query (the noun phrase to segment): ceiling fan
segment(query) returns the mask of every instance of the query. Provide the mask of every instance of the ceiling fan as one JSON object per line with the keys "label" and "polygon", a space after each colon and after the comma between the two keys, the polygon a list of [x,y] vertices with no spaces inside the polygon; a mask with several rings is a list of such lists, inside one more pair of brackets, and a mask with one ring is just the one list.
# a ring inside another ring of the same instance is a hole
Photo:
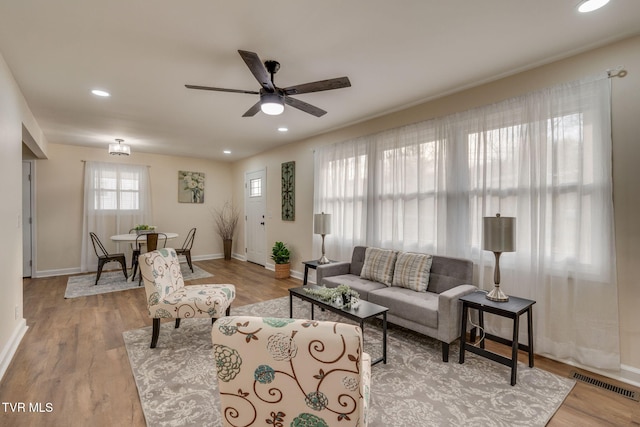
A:
{"label": "ceiling fan", "polygon": [[317,107],[292,97],[294,95],[337,89],[351,86],[348,76],[313,82],[282,88],[275,86],[274,77],[281,65],[276,61],[272,60],[265,61],[264,65],[256,53],[242,50],[237,51],[261,86],[260,91],[253,91],[221,88],[186,84],[185,88],[194,89],[260,95],[260,100],[244,113],[242,117],[252,117],[260,111],[270,115],[277,115],[283,112],[285,103],[290,106],[301,110],[317,117],[321,117],[328,112]]}

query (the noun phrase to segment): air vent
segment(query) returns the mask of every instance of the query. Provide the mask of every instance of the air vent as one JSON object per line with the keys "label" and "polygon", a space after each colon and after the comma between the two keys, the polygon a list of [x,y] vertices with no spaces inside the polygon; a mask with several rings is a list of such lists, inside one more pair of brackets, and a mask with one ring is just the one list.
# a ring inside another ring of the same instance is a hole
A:
{"label": "air vent", "polygon": [[579,373],[575,371],[570,371],[569,377],[576,380],[601,388],[608,390],[627,398],[636,401],[640,401],[640,393],[611,384],[602,381],[583,374]]}

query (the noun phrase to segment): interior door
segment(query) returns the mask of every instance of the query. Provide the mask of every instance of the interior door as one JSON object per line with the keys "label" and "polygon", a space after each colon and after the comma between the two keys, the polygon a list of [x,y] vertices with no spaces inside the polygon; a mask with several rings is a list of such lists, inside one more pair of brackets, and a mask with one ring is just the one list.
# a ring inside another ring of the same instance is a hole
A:
{"label": "interior door", "polygon": [[22,161],[22,211],[23,253],[23,277],[32,277],[32,204],[31,206],[32,194],[31,169],[32,163],[28,161]]}
{"label": "interior door", "polygon": [[266,263],[266,226],[265,222],[266,210],[266,169],[245,173],[245,240],[247,261],[255,263],[264,266]]}

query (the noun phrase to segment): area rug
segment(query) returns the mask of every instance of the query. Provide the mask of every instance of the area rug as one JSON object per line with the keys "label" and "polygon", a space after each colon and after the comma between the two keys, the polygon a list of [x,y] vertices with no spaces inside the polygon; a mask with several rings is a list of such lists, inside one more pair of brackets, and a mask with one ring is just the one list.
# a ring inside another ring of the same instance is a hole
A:
{"label": "area rug", "polygon": [[[517,384],[510,387],[510,368],[470,353],[465,354],[465,364],[458,364],[459,346],[452,344],[449,363],[442,363],[440,342],[390,324],[388,335],[388,363],[372,366],[370,419],[369,426],[381,427],[396,426],[544,426],[562,403],[576,382],[539,369],[519,364]],[[205,425],[220,426],[219,395],[212,353],[211,322],[207,319],[184,320],[179,329],[175,329],[172,322],[162,323],[157,349],[150,349],[151,327],[123,332],[123,336],[148,427]],[[289,317],[289,298],[285,297],[232,309],[232,315],[249,315],[279,317]],[[365,324],[365,349],[374,359],[381,354],[381,329],[376,323]],[[309,305],[294,298],[294,317],[309,318]],[[334,314],[316,310],[316,319],[345,321]]]}
{"label": "area rug", "polygon": [[[134,281],[126,281],[122,270],[115,271],[103,272],[97,285],[95,285],[96,274],[89,274],[69,277],[66,288],[64,298],[74,298],[138,288],[139,286],[138,278],[139,272],[137,273]],[[181,263],[181,270],[184,282],[192,280],[214,276],[212,274],[194,265],[194,270],[193,274],[186,263]]]}

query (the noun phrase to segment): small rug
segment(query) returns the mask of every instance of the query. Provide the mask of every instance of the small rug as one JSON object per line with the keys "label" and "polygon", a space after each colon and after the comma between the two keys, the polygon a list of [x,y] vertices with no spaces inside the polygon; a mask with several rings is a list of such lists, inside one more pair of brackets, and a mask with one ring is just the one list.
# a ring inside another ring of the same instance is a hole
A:
{"label": "small rug", "polygon": [[[140,273],[138,272],[134,281],[130,282],[126,281],[122,270],[103,272],[97,285],[95,285],[96,274],[89,274],[77,276],[72,276],[68,278],[67,287],[65,293],[64,298],[74,298],[138,288],[139,286],[138,278]],[[214,276],[212,274],[194,265],[194,272],[192,273],[187,263],[181,263],[181,270],[184,282],[192,280]],[[145,285],[141,284],[142,288]]]}
{"label": "small rug", "polygon": [[[458,364],[459,346],[452,343],[449,363],[442,363],[440,345],[438,341],[390,324],[388,332],[388,363],[372,366],[370,419],[369,426],[379,427],[398,426],[544,426],[562,403],[576,382],[539,369],[519,364],[517,384],[510,387],[510,368],[470,353],[465,354],[465,364]],[[122,333],[148,427],[205,425],[220,426],[219,395],[212,352],[211,323],[209,319],[191,319],[183,322],[178,330],[171,321],[162,323],[157,349],[150,349],[151,326]],[[285,297],[236,308],[232,307],[232,315],[289,317],[289,298]],[[365,324],[365,349],[374,359],[381,354],[381,328],[375,323]],[[294,316],[307,319],[310,313],[308,304],[294,297]],[[316,310],[316,320],[346,321],[333,313]]]}

